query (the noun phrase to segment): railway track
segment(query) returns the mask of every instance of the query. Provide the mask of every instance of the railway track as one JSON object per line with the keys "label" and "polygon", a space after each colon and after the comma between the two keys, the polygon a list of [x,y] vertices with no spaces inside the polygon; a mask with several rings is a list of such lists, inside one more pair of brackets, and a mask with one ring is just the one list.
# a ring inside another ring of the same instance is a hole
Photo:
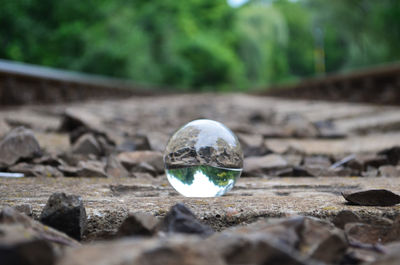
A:
{"label": "railway track", "polygon": [[400,105],[400,64],[392,64],[354,71],[350,73],[340,74],[335,74],[314,78],[306,79],[296,84],[271,87],[267,91],[258,94],[262,95],[298,99],[311,99],[335,101],[362,102],[390,105]]}
{"label": "railway track", "polygon": [[[123,98],[131,96],[151,96],[167,93],[168,89],[143,86],[126,80],[86,74],[33,65],[22,63],[18,63],[0,59],[0,106],[70,102],[91,99]],[[258,95],[299,99],[310,99],[335,101],[363,102],[390,105],[400,105],[400,64],[393,64],[354,71],[350,73],[330,75],[307,79],[295,84],[270,87],[267,91],[257,92]]]}
{"label": "railway track", "polygon": [[154,94],[156,90],[147,88],[133,83],[129,81],[118,79],[61,70],[22,63],[18,63],[0,59],[0,106],[55,103],[78,101],[89,99],[121,98],[131,96],[150,96]]}

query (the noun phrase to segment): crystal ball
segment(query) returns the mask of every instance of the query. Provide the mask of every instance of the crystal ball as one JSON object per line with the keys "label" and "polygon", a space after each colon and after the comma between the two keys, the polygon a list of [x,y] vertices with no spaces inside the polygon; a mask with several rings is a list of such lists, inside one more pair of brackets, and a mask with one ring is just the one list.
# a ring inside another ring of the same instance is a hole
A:
{"label": "crystal ball", "polygon": [[185,196],[190,197],[212,197],[221,196],[232,189],[241,174],[243,166],[243,153],[239,141],[232,131],[220,122],[206,119],[201,119],[189,122],[177,131],[168,141],[164,155],[165,172],[169,182],[176,191]]}

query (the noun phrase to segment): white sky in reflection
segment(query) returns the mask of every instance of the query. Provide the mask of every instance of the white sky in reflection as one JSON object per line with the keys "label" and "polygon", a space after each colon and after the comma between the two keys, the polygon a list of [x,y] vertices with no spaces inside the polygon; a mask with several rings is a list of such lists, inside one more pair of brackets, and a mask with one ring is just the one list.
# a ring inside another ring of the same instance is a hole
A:
{"label": "white sky in reflection", "polygon": [[216,186],[213,182],[209,181],[208,177],[201,172],[200,171],[196,171],[193,182],[191,185],[184,184],[178,179],[167,173],[167,176],[170,183],[178,192],[187,197],[209,197],[220,196],[223,191],[229,187],[229,190],[233,185],[234,180],[230,180],[228,185],[225,187],[220,187]]}

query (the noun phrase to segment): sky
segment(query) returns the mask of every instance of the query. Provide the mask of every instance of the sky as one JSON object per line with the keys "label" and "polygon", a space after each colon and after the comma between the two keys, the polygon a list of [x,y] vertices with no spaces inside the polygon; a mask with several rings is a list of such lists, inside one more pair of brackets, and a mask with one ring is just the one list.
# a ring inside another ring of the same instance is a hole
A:
{"label": "sky", "polygon": [[242,5],[248,1],[249,0],[228,0],[229,5],[231,5],[233,7],[238,7]]}

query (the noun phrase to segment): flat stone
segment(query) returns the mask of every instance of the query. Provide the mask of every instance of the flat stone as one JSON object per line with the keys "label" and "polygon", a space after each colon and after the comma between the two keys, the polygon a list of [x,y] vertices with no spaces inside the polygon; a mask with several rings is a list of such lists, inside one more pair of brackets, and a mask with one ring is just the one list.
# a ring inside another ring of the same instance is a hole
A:
{"label": "flat stone", "polygon": [[318,167],[323,167],[328,168],[331,166],[331,162],[329,158],[330,157],[322,156],[307,156],[304,158],[303,165],[304,166],[309,167],[307,166],[313,167],[317,166]]}
{"label": "flat stone", "polygon": [[379,174],[379,176],[386,177],[400,177],[400,166],[384,165],[386,166],[380,166],[378,170]]}
{"label": "flat stone", "polygon": [[383,189],[372,189],[374,190],[369,190],[354,192],[343,192],[342,194],[345,199],[350,203],[358,205],[371,206],[391,206],[400,203],[400,196],[390,191]]}
{"label": "flat stone", "polygon": [[243,171],[246,172],[252,172],[261,171],[267,169],[271,169],[282,168],[288,166],[288,164],[286,160],[281,156],[276,154],[269,154],[269,155],[258,157],[249,157],[244,159],[244,166]]}
{"label": "flat stone", "polygon": [[[91,216],[91,222],[95,223],[96,231],[116,231],[129,212],[144,212],[157,216],[163,216],[168,212],[170,207],[180,202],[186,204],[200,220],[218,230],[237,224],[255,221],[260,216],[278,217],[296,214],[326,218],[332,218],[343,210],[349,210],[359,215],[363,221],[375,223],[383,217],[393,219],[400,214],[399,206],[376,207],[347,205],[345,200],[340,194],[345,190],[366,190],[378,187],[400,193],[400,178],[370,178],[354,177],[304,178],[300,177],[258,178],[250,177],[240,178],[233,189],[224,196],[215,198],[188,198],[178,195],[169,184],[165,176],[158,178],[121,178],[117,180],[110,178],[38,178],[0,179],[0,193],[2,197],[2,204],[11,206],[24,203],[31,203],[34,213],[40,213],[48,198],[50,191],[61,191],[71,194],[81,194],[83,199],[86,203],[87,214]],[[228,217],[226,210],[229,206],[238,209],[239,214]],[[118,192],[111,190],[110,184],[119,185],[126,188]],[[92,226],[87,234],[95,233]]]}
{"label": "flat stone", "polygon": [[9,167],[8,171],[16,173],[23,173],[25,176],[30,177],[62,177],[63,175],[56,167],[44,165],[30,164],[22,162],[17,164],[10,167]]}
{"label": "flat stone", "polygon": [[354,136],[343,139],[295,139],[291,138],[287,139],[267,139],[266,142],[267,147],[272,150],[276,150],[279,148],[281,152],[286,150],[290,147],[310,155],[320,155],[324,154],[329,155],[352,154],[357,153],[376,153],[380,151],[384,148],[390,148],[397,145],[400,141],[400,133],[396,132],[389,132],[391,133],[371,134],[363,136]]}
{"label": "flat stone", "polygon": [[164,171],[164,167],[163,156],[161,152],[155,151],[136,151],[132,152],[128,152],[120,153],[117,157],[118,161],[127,168],[130,169],[135,166],[143,162],[147,163],[155,168],[158,173],[162,173]]}
{"label": "flat stone", "polygon": [[39,144],[31,130],[22,127],[18,127],[9,132],[3,139],[0,143],[0,165],[7,166],[12,165],[22,158],[32,158],[41,154],[41,150]]}
{"label": "flat stone", "polygon": [[40,216],[40,220],[42,223],[64,232],[70,236],[76,239],[80,240],[86,227],[86,212],[82,200],[81,196],[71,195],[67,195],[64,193],[53,193],[50,197]]}

